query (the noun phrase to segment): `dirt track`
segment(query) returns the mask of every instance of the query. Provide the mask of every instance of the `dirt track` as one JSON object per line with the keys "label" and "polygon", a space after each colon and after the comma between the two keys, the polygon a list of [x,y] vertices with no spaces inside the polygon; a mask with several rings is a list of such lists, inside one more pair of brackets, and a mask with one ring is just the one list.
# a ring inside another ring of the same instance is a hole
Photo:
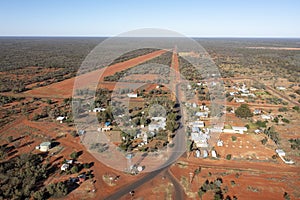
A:
{"label": "dirt track", "polygon": [[[80,82],[84,85],[88,84],[92,82],[97,82],[95,83],[103,82],[104,77],[112,75],[116,72],[130,68],[135,66],[146,61],[154,58],[166,52],[168,50],[159,50],[154,52],[144,55],[119,63],[103,68],[84,74],[76,78],[79,78]],[[30,96],[39,97],[66,98],[71,97],[73,93],[73,87],[75,80],[75,76],[74,78],[69,79],[56,83],[46,86],[38,88],[24,92],[25,96]],[[100,75],[100,79],[98,79],[99,77]],[[110,87],[112,86],[107,86]]]}

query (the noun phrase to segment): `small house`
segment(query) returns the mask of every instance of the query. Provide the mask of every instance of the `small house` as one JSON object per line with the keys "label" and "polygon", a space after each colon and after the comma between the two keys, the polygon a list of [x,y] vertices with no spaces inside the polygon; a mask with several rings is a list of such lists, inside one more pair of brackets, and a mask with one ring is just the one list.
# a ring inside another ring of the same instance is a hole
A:
{"label": "small house", "polygon": [[262,113],[262,110],[258,109],[255,109],[253,112],[254,115],[258,115]]}
{"label": "small house", "polygon": [[60,121],[61,124],[65,118],[64,116],[60,116],[55,119],[58,121]]}
{"label": "small house", "polygon": [[151,133],[152,132],[156,130],[157,132],[160,128],[161,129],[165,130],[166,124],[166,118],[164,117],[153,117],[151,118],[152,122],[149,124],[148,129]]}
{"label": "small house", "polygon": [[236,133],[235,130],[231,129],[223,129],[222,132],[225,133]]}
{"label": "small house", "polygon": [[130,98],[137,98],[138,97],[137,93],[129,93],[126,95]]}
{"label": "small house", "polygon": [[223,141],[222,140],[218,140],[217,143],[218,148],[219,147],[223,146]]}
{"label": "small house", "polygon": [[207,141],[210,137],[209,135],[201,133],[192,132],[191,135],[191,141],[192,139],[195,143],[197,147],[202,148],[208,147],[208,145]]}
{"label": "small house", "polygon": [[196,121],[192,122],[192,124],[193,127],[204,128],[205,126],[205,125],[203,121]]}
{"label": "small house", "polygon": [[50,150],[51,146],[51,142],[44,142],[39,145],[39,150],[42,152],[48,152]]}
{"label": "small house", "polygon": [[78,135],[83,135],[87,132],[85,130],[78,130]]}
{"label": "small house", "polygon": [[74,160],[70,159],[71,160],[66,160],[66,163],[69,164],[73,164],[74,162]]}
{"label": "small house", "polygon": [[236,93],[237,92],[229,92],[230,96],[234,96]]}
{"label": "small house", "polygon": [[111,129],[111,127],[109,126],[107,127],[102,127],[101,130],[102,132],[106,131],[110,131]]}
{"label": "small house", "polygon": [[235,132],[240,134],[244,134],[244,132],[248,130],[247,127],[244,127],[232,126],[232,128]]}
{"label": "small house", "polygon": [[200,150],[197,149],[195,153],[196,158],[198,158],[202,155],[201,154]]}
{"label": "small house", "polygon": [[270,115],[261,115],[261,118],[264,120],[271,120],[272,118],[272,116]]}
{"label": "small house", "polygon": [[66,163],[64,163],[63,165],[62,163],[61,170],[61,171],[65,171],[69,169],[70,165]]}
{"label": "small house", "polygon": [[257,134],[263,133],[262,132],[262,130],[258,129],[257,129],[253,131]]}
{"label": "small house", "polygon": [[250,91],[257,91],[259,89],[252,87],[250,87]]}
{"label": "small house", "polygon": [[211,155],[213,158],[217,158],[217,154],[215,150],[213,150],[211,151]]}
{"label": "small house", "polygon": [[97,112],[95,113],[100,112],[107,110],[105,108],[99,107],[100,108],[95,108],[94,107],[93,112]]}
{"label": "small house", "polygon": [[246,101],[244,99],[240,98],[235,98],[236,103],[244,103]]}
{"label": "small house", "polygon": [[207,158],[208,157],[208,153],[207,150],[203,150],[203,158]]}
{"label": "small house", "polygon": [[279,86],[275,88],[278,90],[282,90],[280,91],[286,90],[286,88],[282,86]]}
{"label": "small house", "polygon": [[208,118],[208,112],[196,112],[195,114],[197,117],[204,118]]}
{"label": "small house", "polygon": [[277,149],[275,150],[279,157],[280,156],[285,156],[285,152],[281,149]]}
{"label": "small house", "polygon": [[200,110],[209,111],[209,108],[205,105],[201,105],[200,108]]}

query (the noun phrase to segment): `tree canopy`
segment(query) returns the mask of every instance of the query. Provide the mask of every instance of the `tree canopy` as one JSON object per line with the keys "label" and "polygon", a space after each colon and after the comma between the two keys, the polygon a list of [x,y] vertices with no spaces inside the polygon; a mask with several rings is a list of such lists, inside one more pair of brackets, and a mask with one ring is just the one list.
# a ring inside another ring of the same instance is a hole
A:
{"label": "tree canopy", "polygon": [[237,117],[244,118],[252,117],[253,115],[248,105],[246,104],[242,104],[241,106],[236,109],[235,114]]}

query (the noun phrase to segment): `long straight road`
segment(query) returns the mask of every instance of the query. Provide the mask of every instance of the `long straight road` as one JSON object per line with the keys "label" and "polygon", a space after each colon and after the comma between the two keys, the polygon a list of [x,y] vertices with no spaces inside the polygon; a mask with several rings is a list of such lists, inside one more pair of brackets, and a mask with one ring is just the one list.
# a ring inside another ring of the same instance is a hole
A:
{"label": "long straight road", "polygon": [[[118,199],[127,194],[129,194],[130,191],[135,190],[142,185],[148,182],[154,178],[161,173],[164,172],[166,176],[172,183],[175,189],[174,199],[179,200],[184,199],[185,195],[184,191],[181,185],[171,173],[168,169],[186,150],[186,137],[185,133],[184,126],[182,126],[183,122],[183,117],[181,117],[181,124],[179,128],[176,133],[176,135],[173,140],[174,146],[172,150],[172,153],[169,158],[166,162],[161,164],[167,164],[167,166],[156,171],[151,172],[142,178],[128,186],[122,188],[118,191],[111,195],[105,198],[105,200],[113,200]],[[177,97],[176,99],[177,103],[180,103],[179,91],[180,81],[179,73],[178,58],[176,50],[176,46],[173,51],[172,61],[171,66],[176,73],[174,78],[175,82],[174,84],[175,88],[175,93]],[[182,114],[182,107],[180,107],[180,111]]]}

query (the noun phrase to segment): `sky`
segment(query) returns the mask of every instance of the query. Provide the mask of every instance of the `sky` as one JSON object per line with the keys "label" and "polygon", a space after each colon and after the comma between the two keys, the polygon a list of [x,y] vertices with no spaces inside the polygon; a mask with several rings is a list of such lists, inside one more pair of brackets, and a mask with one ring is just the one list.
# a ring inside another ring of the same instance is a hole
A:
{"label": "sky", "polygon": [[115,36],[125,32],[143,28],[155,28],[171,30],[190,37],[300,37],[300,0],[294,0],[188,0],[190,1],[178,0],[0,0],[0,36]]}

